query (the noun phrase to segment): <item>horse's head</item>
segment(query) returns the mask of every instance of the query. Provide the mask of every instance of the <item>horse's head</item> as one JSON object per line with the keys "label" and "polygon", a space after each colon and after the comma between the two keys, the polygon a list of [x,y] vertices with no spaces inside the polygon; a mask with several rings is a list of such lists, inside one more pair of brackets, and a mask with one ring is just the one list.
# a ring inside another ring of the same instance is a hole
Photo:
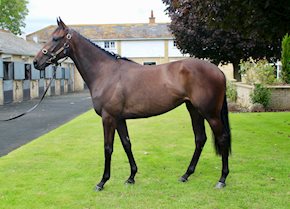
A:
{"label": "horse's head", "polygon": [[65,25],[63,21],[59,18],[57,21],[58,26],[54,32],[52,33],[51,38],[44,46],[40,52],[38,52],[38,53],[34,59],[33,63],[35,68],[39,70],[43,70],[44,69],[51,64],[56,64],[58,60],[68,56],[69,48],[70,47],[69,42],[72,37],[70,29]]}

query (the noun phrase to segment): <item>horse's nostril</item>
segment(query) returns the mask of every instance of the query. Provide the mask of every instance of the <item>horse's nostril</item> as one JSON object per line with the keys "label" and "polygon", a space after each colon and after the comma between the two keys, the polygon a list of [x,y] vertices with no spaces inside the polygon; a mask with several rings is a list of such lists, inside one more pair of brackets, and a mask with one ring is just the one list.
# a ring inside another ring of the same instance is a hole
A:
{"label": "horse's nostril", "polygon": [[37,60],[33,60],[33,64],[36,69],[37,66]]}

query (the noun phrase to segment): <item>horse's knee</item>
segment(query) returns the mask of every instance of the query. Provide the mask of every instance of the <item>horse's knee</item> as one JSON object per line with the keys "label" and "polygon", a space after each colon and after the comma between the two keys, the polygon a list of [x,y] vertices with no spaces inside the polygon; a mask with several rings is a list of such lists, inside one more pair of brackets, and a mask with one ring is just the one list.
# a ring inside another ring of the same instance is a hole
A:
{"label": "horse's knee", "polygon": [[207,140],[207,138],[205,134],[200,134],[202,135],[197,135],[195,138],[196,148],[200,149],[204,149],[203,148]]}
{"label": "horse's knee", "polygon": [[105,157],[110,157],[112,155],[113,151],[113,147],[111,146],[106,145],[104,149],[105,149]]}
{"label": "horse's knee", "polygon": [[126,139],[123,140],[123,145],[125,149],[131,149],[131,143],[129,138],[127,136]]}
{"label": "horse's knee", "polygon": [[122,144],[124,149],[126,153],[131,152],[131,143],[129,138],[127,136],[125,139],[121,139]]}

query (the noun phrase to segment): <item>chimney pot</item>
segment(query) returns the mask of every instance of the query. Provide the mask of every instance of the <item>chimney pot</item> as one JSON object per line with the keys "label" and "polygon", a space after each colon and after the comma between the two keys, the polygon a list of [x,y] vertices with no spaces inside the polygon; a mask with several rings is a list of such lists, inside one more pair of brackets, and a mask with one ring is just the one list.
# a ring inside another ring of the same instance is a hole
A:
{"label": "chimney pot", "polygon": [[151,10],[151,16],[149,18],[149,24],[155,24],[155,18],[153,12],[153,10]]}

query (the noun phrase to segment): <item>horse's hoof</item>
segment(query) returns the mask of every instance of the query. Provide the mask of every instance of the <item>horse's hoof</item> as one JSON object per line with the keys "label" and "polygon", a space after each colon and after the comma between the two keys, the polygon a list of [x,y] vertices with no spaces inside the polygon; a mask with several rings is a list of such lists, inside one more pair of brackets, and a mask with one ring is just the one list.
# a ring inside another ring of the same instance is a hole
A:
{"label": "horse's hoof", "polygon": [[182,182],[187,182],[188,180],[188,179],[182,176],[183,177],[180,177],[179,181]]}
{"label": "horse's hoof", "polygon": [[221,189],[225,187],[226,185],[226,184],[222,182],[218,182],[215,187],[217,189]]}
{"label": "horse's hoof", "polygon": [[130,185],[135,184],[135,180],[133,179],[129,179],[125,181],[125,184],[132,184]]}
{"label": "horse's hoof", "polygon": [[98,192],[103,190],[105,188],[97,185],[95,188],[96,191]]}

